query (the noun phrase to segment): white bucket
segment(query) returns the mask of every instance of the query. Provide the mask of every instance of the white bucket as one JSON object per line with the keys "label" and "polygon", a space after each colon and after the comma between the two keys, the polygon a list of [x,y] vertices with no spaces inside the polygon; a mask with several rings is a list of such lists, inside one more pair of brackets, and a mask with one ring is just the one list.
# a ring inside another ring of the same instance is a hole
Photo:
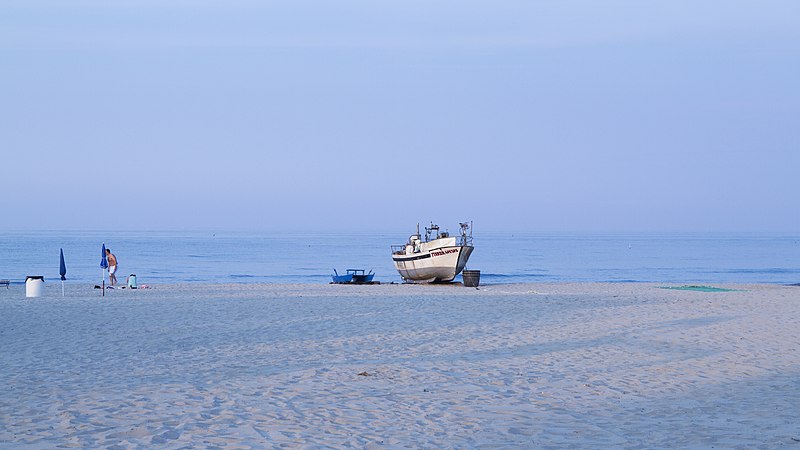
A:
{"label": "white bucket", "polygon": [[44,276],[27,276],[25,284],[26,288],[26,297],[39,297],[41,296],[44,283]]}

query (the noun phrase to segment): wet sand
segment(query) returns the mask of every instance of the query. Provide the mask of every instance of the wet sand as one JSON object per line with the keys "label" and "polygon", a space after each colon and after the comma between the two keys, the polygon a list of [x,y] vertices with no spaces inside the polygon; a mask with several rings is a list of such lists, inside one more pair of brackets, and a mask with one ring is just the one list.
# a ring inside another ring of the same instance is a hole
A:
{"label": "wet sand", "polygon": [[65,299],[59,283],[47,283],[43,298],[24,299],[24,285],[0,291],[0,448],[182,448],[346,447],[373,448],[527,447],[634,448],[768,448],[800,445],[800,287],[734,284],[732,292],[666,291],[651,283],[600,284],[584,283],[493,285],[472,289],[459,286],[380,285],[372,286],[310,285],[159,285],[147,290],[113,290],[104,297],[87,285],[68,285]]}

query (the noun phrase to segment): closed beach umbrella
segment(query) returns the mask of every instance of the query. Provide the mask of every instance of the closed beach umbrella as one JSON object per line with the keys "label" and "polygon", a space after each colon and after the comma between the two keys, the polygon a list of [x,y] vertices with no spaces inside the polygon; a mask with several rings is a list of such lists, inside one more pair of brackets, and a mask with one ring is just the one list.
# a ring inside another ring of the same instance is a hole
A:
{"label": "closed beach umbrella", "polygon": [[108,268],[108,264],[106,254],[106,250],[105,245],[103,242],[101,249],[101,258],[100,267],[104,270]]}
{"label": "closed beach umbrella", "polygon": [[63,251],[63,247],[61,250],[60,248],[60,274],[62,282],[62,297],[64,297],[64,280],[66,280],[66,268]]}
{"label": "closed beach umbrella", "polygon": [[100,262],[102,281],[102,296],[104,296],[105,288],[104,282],[105,278],[104,277],[105,271],[108,267],[108,263],[107,261],[105,244],[103,242],[101,250],[101,262]]}
{"label": "closed beach umbrella", "polygon": [[60,271],[61,281],[66,280],[65,276],[67,272],[65,262],[63,251],[63,247],[60,251]]}

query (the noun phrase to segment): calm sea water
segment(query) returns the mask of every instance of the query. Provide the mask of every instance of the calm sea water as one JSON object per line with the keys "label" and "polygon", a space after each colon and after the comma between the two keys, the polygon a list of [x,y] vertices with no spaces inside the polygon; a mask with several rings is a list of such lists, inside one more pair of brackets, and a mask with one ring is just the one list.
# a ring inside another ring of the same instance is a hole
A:
{"label": "calm sea water", "polygon": [[[118,277],[122,281],[129,273],[136,273],[140,283],[197,282],[224,283],[328,283],[333,268],[343,271],[348,268],[374,269],[380,282],[401,281],[390,260],[390,245],[404,243],[408,236],[403,233],[336,233],[150,232],[12,232],[0,233],[0,278],[20,282],[28,275],[43,275],[49,281],[59,280],[59,249],[64,248],[68,282],[100,283],[100,248],[103,241],[116,254],[120,262]],[[481,284],[548,281],[715,283],[800,283],[800,234],[564,234],[542,233],[481,233],[475,235],[475,250],[468,267],[482,271]]]}

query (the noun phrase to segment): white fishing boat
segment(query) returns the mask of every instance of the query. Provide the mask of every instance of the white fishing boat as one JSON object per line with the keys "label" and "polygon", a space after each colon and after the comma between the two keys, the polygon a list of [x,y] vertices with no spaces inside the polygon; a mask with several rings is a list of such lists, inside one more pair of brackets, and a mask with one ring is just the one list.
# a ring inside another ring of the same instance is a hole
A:
{"label": "white fishing boat", "polygon": [[391,245],[393,262],[404,281],[413,282],[448,282],[453,280],[464,268],[474,248],[472,244],[472,227],[471,223],[459,223],[461,231],[460,236],[451,236],[447,231],[441,232],[439,226],[432,223],[430,227],[426,227],[424,239],[420,234],[418,224],[416,234],[411,235],[405,245]]}

